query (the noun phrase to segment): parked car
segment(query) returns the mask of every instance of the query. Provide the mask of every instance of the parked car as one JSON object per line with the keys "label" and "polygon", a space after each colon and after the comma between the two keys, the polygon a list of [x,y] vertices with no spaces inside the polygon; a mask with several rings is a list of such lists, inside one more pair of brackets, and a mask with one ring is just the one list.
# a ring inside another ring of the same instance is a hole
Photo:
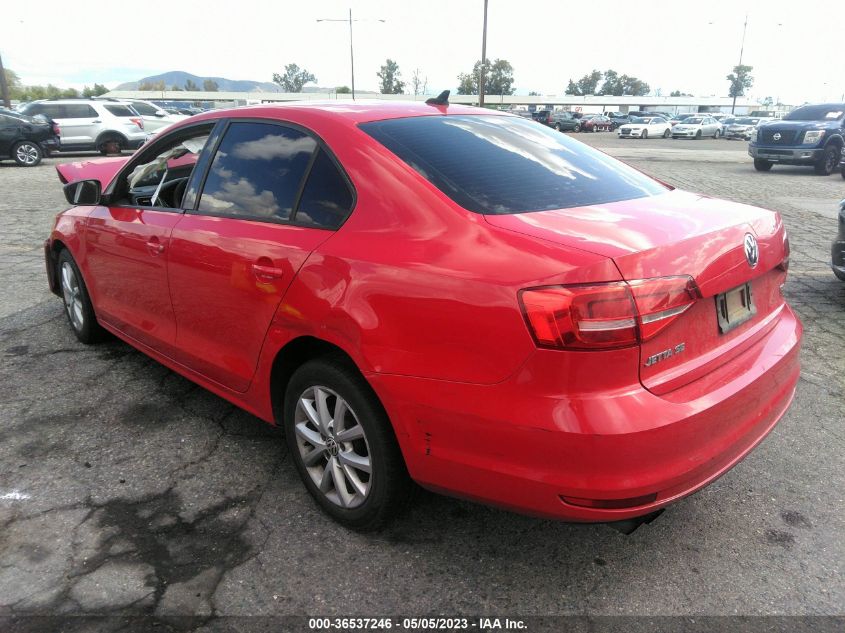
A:
{"label": "parked car", "polygon": [[130,99],[109,99],[109,101],[123,103],[131,106],[133,110],[139,114],[143,121],[143,130],[148,133],[153,133],[174,123],[183,120],[190,115],[176,113],[172,114],[160,107],[149,101]]}
{"label": "parked car", "polygon": [[581,131],[588,132],[610,131],[612,128],[612,124],[611,119],[603,115],[594,114],[594,115],[589,114],[581,116]]}
{"label": "parked car", "polygon": [[542,123],[546,125],[551,125],[552,109],[543,109],[541,110],[537,110],[531,113],[531,118],[536,121]]}
{"label": "parked car", "polygon": [[845,135],[845,103],[829,103],[801,106],[792,111],[781,119],[760,124],[752,135],[748,150],[749,155],[754,159],[754,168],[759,171],[769,171],[775,163],[813,166],[817,174],[829,175],[839,166]]}
{"label": "parked car", "polygon": [[620,112],[606,112],[605,114],[611,121],[612,125],[611,129],[613,130],[617,129],[621,125],[630,122],[630,117],[628,114]]}
{"label": "parked car", "polygon": [[[836,237],[831,246],[831,264],[834,275],[841,281],[845,281],[845,200],[842,200],[839,205],[838,222],[838,232]],[[842,175],[845,179],[845,162],[843,162],[842,169]]]}
{"label": "parked car", "polygon": [[690,117],[694,116],[698,113],[682,113],[676,115],[669,119],[669,124],[673,127],[679,123]]}
{"label": "parked car", "polygon": [[58,215],[45,246],[49,287],[62,298],[70,329],[83,344],[110,332],[182,375],[284,430],[291,459],[316,504],[350,528],[370,529],[385,523],[407,501],[412,478],[425,487],[537,515],[581,522],[639,520],[711,483],[745,457],[772,429],[790,405],[798,379],[801,324],[780,292],[786,278],[787,236],[778,213],[676,190],[569,136],[502,112],[450,105],[442,94],[430,104],[362,103],[286,104],[214,111],[177,123],[133,155],[58,166],[71,207]]}
{"label": "parked car", "polygon": [[707,115],[698,115],[687,118],[672,128],[671,135],[673,139],[682,138],[690,138],[698,140],[704,136],[709,136],[715,139],[719,138],[722,132],[721,125],[718,121]]}
{"label": "parked car", "polygon": [[18,109],[21,113],[31,116],[42,114],[58,123],[61,133],[61,150],[95,150],[105,154],[111,146],[115,145],[120,149],[136,149],[144,143],[146,137],[141,116],[128,105],[89,99],[58,99],[35,101],[23,105]]}
{"label": "parked car", "polygon": [[630,123],[624,125],[619,128],[617,133],[620,138],[638,138],[659,137],[668,138],[672,133],[672,127],[666,119],[661,117],[633,117]]}
{"label": "parked car", "polygon": [[37,166],[41,161],[43,157],[60,148],[60,131],[58,125],[41,117],[33,118],[10,110],[0,109],[0,160],[10,159],[15,161],[18,165],[29,167]]}
{"label": "parked car", "polygon": [[750,140],[752,133],[756,130],[758,125],[765,120],[755,117],[743,117],[736,119],[730,119],[731,123],[725,122],[724,135],[726,139],[732,139],[736,138],[746,140]]}
{"label": "parked car", "polygon": [[559,131],[567,131],[580,132],[582,128],[582,118],[573,116],[572,112],[564,111],[556,111],[551,114],[549,125]]}

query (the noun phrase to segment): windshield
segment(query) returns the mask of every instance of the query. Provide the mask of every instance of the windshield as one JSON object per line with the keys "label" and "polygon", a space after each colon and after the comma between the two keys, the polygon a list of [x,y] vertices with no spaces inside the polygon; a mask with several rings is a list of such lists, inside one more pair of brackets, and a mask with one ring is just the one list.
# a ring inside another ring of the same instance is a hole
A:
{"label": "windshield", "polygon": [[735,121],[735,124],[740,125],[755,125],[759,122],[759,118],[740,118]]}
{"label": "windshield", "polygon": [[838,104],[836,105],[815,105],[799,107],[786,115],[783,120],[806,121],[814,121],[837,120],[842,119],[845,112],[845,104]]}
{"label": "windshield", "polygon": [[638,123],[642,124],[649,123],[650,119],[649,118],[639,117],[634,117],[631,119],[631,123]]}
{"label": "windshield", "polygon": [[684,123],[689,124],[695,125],[696,124],[700,124],[703,122],[703,118],[699,117],[691,117],[684,120]]}
{"label": "windshield", "polygon": [[473,212],[487,214],[508,214],[601,204],[656,195],[667,191],[663,186],[640,172],[584,144],[545,126],[538,126],[521,118],[483,115],[425,116],[377,121],[361,124],[360,128],[386,147],[459,205]]}

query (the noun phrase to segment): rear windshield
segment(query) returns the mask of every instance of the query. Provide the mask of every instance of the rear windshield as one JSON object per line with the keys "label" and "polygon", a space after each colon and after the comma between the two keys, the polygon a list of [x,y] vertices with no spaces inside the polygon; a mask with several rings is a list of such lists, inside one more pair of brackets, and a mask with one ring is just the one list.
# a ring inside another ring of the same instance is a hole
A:
{"label": "rear windshield", "polygon": [[829,105],[817,105],[800,107],[787,114],[784,118],[785,120],[808,121],[814,121],[837,120],[842,118],[845,113],[845,104],[838,104],[833,106]]}
{"label": "rear windshield", "polygon": [[601,204],[665,193],[663,186],[630,167],[555,130],[517,117],[476,115],[457,116],[429,116],[387,120],[361,124],[361,128],[408,164],[459,205],[471,211],[484,214],[509,214]]}
{"label": "rear windshield", "polygon": [[119,117],[136,117],[139,115],[129,107],[124,105],[105,105],[105,108],[112,114]]}

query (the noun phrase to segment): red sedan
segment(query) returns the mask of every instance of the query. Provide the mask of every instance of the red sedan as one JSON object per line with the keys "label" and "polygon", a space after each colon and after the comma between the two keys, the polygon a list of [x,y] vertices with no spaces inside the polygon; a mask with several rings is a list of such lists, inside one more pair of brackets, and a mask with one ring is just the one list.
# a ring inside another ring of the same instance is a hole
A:
{"label": "red sedan", "polygon": [[784,225],[775,212],[678,191],[552,129],[506,114],[445,104],[334,103],[247,107],[198,115],[168,129],[128,158],[101,159],[57,167],[73,207],[59,214],[45,247],[50,288],[63,298],[70,325],[80,341],[90,344],[108,331],[186,377],[285,431],[292,457],[312,497],[334,518],[358,530],[380,526],[405,503],[413,480],[427,488],[536,515],[583,522],[612,522],[647,516],[706,485],[734,466],[765,437],[790,405],[798,378],[801,325],[781,294],[790,257]]}

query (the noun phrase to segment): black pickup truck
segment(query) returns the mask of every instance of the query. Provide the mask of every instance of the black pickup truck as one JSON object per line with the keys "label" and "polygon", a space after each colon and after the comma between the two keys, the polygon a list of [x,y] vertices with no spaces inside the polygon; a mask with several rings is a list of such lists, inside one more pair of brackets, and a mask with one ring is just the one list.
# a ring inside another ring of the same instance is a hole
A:
{"label": "black pickup truck", "polygon": [[845,137],[845,103],[828,103],[802,106],[792,111],[782,119],[759,125],[756,132],[752,134],[748,150],[749,155],[754,159],[754,167],[759,171],[769,171],[775,163],[813,166],[817,174],[830,175],[839,165]]}

